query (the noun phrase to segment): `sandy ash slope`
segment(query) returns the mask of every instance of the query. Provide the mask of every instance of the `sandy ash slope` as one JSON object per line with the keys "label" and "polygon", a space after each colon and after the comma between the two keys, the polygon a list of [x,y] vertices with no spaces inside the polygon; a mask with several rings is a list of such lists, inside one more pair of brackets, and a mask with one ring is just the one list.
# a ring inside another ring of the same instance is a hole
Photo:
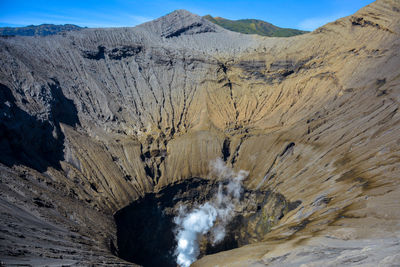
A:
{"label": "sandy ash slope", "polygon": [[[328,24],[310,33],[289,38],[270,38],[230,32],[196,15],[180,10],[134,28],[90,29],[43,37],[0,37],[0,206],[0,260],[6,265],[126,265],[131,264],[117,257],[119,251],[113,214],[138,199],[195,178],[201,178],[212,184],[216,178],[209,175],[210,161],[220,158],[236,171],[245,170],[249,172],[244,184],[255,205],[235,231],[238,248],[202,257],[194,266],[398,266],[400,262],[400,57],[400,0],[379,0],[352,15]],[[199,184],[197,195],[205,195],[207,191]]]}

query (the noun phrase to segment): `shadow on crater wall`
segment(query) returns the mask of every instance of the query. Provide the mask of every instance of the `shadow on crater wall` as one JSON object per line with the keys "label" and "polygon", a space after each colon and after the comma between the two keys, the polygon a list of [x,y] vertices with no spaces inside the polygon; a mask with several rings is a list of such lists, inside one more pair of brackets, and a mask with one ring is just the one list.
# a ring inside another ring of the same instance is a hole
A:
{"label": "shadow on crater wall", "polygon": [[54,83],[48,84],[52,96],[50,118],[51,123],[48,121],[43,121],[29,114],[17,106],[15,97],[14,97],[10,88],[3,84],[0,84],[0,162],[10,167],[17,164],[22,164],[42,172],[46,171],[47,167],[51,166],[55,168],[60,168],[60,161],[64,159],[64,136],[60,128],[60,122],[72,126],[80,125],[77,114],[77,110],[73,102],[65,97],[57,80],[53,80]]}

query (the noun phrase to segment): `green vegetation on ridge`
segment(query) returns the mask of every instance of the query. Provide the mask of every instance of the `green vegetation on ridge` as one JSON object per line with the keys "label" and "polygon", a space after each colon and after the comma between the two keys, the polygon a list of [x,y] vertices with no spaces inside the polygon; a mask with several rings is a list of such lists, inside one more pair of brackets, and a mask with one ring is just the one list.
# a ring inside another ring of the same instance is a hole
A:
{"label": "green vegetation on ridge", "polygon": [[281,28],[274,25],[261,20],[251,19],[231,20],[219,17],[213,17],[210,15],[205,15],[204,18],[224,28],[229,30],[246,34],[256,34],[264,36],[277,37],[288,37],[303,34],[308,32],[300,30],[287,28]]}
{"label": "green vegetation on ridge", "polygon": [[19,36],[44,36],[57,34],[68,31],[73,31],[80,30],[83,28],[72,24],[59,25],[49,24],[43,24],[41,25],[31,25],[24,27],[6,27],[0,28],[0,36],[14,36],[12,35]]}

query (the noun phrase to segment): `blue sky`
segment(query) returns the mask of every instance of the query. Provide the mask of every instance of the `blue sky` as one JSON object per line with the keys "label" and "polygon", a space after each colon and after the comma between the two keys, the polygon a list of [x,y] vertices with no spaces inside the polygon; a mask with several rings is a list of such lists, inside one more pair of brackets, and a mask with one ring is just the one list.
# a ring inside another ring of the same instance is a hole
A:
{"label": "blue sky", "polygon": [[184,9],[199,15],[209,14],[230,19],[254,18],[266,21],[282,27],[296,28],[306,30],[312,30],[338,18],[352,14],[362,7],[373,2],[373,0],[281,0],[255,0],[251,1],[235,0],[194,0],[190,1],[176,0],[111,0],[107,1],[95,0],[55,0],[51,1],[37,0],[33,1],[11,0],[0,0],[0,26],[18,26],[35,25],[45,23],[64,24],[68,23],[90,27],[110,27],[133,26],[159,17],[178,9]]}

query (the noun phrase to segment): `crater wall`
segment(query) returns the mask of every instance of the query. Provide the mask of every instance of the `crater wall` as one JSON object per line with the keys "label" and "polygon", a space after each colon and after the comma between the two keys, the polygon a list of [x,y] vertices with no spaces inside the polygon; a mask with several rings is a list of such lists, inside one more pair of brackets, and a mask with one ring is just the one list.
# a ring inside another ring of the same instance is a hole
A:
{"label": "crater wall", "polygon": [[[360,252],[372,240],[382,240],[393,253],[376,255],[359,261],[374,262],[397,260],[389,258],[400,248],[390,241],[399,234],[399,150],[400,22],[399,1],[379,0],[352,15],[328,24],[311,33],[289,38],[267,38],[230,32],[186,11],[180,10],[154,21],[132,28],[104,29],[89,29],[44,37],[0,37],[1,128],[0,155],[2,182],[1,200],[5,208],[1,218],[3,222],[1,253],[9,263],[19,262],[21,257],[31,263],[56,261],[82,263],[126,263],[110,253],[118,254],[112,214],[146,195],[160,192],[169,186],[196,177],[212,181],[217,178],[209,175],[209,161],[220,157],[235,170],[248,170],[250,175],[243,183],[248,190],[268,191],[280,195],[289,202],[301,201],[300,205],[276,219],[268,231],[257,237],[257,243],[215,256],[206,256],[199,262],[200,266],[212,265],[224,258],[224,264],[266,264],[276,257],[301,249],[312,248],[322,237],[337,240],[344,246],[348,240],[360,240]],[[43,237],[30,230],[25,222],[28,218],[57,225],[59,231],[74,232],[85,240],[78,246],[71,234],[67,241],[61,241],[61,234],[51,240],[59,245],[51,254],[43,243],[33,250],[35,242]],[[82,256],[87,249],[106,255],[106,259],[86,258]],[[18,232],[29,232],[29,238],[19,237]]]}

